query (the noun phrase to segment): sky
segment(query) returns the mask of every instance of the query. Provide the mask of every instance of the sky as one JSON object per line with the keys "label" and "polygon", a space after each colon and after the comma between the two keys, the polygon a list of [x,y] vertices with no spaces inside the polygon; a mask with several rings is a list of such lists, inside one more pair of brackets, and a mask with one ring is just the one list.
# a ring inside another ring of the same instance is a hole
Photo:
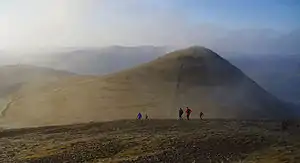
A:
{"label": "sky", "polygon": [[[298,42],[300,38],[300,1],[296,0],[222,0],[0,0],[0,49],[25,49],[44,48],[67,47],[100,47],[112,45],[125,45],[129,46],[144,45],[167,46],[183,47],[193,45],[201,45],[222,51],[252,52],[256,50],[260,53],[271,53],[285,51],[292,53],[296,53],[299,49]],[[279,44],[283,46],[281,49],[277,49]]]}

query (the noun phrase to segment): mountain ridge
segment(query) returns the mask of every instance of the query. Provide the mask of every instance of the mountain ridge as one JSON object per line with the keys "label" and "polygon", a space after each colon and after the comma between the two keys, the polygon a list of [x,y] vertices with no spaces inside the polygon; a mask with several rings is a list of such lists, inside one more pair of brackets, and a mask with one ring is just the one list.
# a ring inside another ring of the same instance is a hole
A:
{"label": "mountain ridge", "polygon": [[201,47],[191,47],[186,49],[175,51],[148,63],[140,65],[136,67],[100,77],[82,77],[80,76],[66,79],[44,87],[33,92],[25,92],[21,99],[19,99],[12,104],[8,110],[5,118],[8,122],[12,122],[16,125],[46,125],[76,123],[94,121],[107,121],[119,119],[132,119],[139,112],[147,113],[150,117],[157,118],[176,118],[178,108],[189,106],[194,110],[193,117],[197,117],[198,112],[203,111],[207,118],[263,119],[280,119],[289,117],[294,114],[283,103],[263,89],[241,71],[237,68],[211,50]]}

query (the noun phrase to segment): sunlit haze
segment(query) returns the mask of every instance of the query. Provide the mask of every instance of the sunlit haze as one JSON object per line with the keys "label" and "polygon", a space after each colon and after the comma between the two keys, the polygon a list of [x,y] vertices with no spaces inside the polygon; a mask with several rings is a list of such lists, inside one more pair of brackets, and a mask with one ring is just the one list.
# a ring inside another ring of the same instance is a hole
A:
{"label": "sunlit haze", "polygon": [[179,162],[183,163],[232,162],[246,163],[263,162],[300,162],[300,0],[0,0],[0,162],[22,162],[35,163],[39,162],[134,163]]}
{"label": "sunlit haze", "polygon": [[29,49],[63,47],[100,47],[112,45],[124,45],[131,46],[144,45],[167,46],[182,47],[196,44],[206,46],[215,50],[252,53],[295,53],[299,51],[300,30],[300,2],[296,0],[254,0],[250,1],[230,0],[225,1],[219,0],[98,0],[2,0],[0,3],[0,48],[13,50],[20,49]]}

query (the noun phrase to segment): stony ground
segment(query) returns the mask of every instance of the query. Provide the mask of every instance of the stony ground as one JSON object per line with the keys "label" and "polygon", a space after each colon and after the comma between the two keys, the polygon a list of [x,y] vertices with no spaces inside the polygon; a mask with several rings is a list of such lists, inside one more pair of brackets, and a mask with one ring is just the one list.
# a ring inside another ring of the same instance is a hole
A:
{"label": "stony ground", "polygon": [[225,120],[195,120],[189,121],[167,120],[147,120],[141,121],[131,120],[110,122],[82,124],[66,126],[37,128],[0,131],[0,162],[28,162],[32,163],[47,162],[99,162],[128,163],[132,162],[143,163],[152,162],[177,163],[184,163],[229,162],[267,162],[300,162],[300,128],[292,127],[286,131],[280,131],[280,122],[272,121],[247,121]]}

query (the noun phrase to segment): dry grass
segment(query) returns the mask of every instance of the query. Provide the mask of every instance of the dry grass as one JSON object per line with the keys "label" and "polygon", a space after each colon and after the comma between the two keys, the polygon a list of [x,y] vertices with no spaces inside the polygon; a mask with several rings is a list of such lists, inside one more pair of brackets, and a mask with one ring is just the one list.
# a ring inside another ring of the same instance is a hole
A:
{"label": "dry grass", "polygon": [[167,120],[154,120],[142,121],[128,120],[126,121],[117,121],[101,123],[93,123],[53,127],[47,127],[26,129],[8,130],[0,132],[0,162],[110,162],[138,162],[142,163],[147,162],[168,162],[172,163],[181,162],[250,162],[300,162],[300,131],[296,127],[285,132],[280,131],[280,123],[275,121],[248,121],[226,120],[206,120],[202,121],[198,120],[187,121]]}
{"label": "dry grass", "polygon": [[184,107],[188,106],[193,109],[193,117],[199,117],[200,111],[204,112],[206,118],[238,118],[242,119],[249,118],[280,118],[291,114],[281,102],[266,92],[236,68],[228,62],[209,50],[204,48],[190,48],[183,50],[174,52],[167,55],[156,60],[131,69],[101,77],[76,76],[44,86],[23,88],[15,95],[15,99],[7,110],[2,122],[13,127],[42,126],[64,124],[80,123],[92,121],[105,121],[135,118],[138,112],[148,113],[151,117],[156,119],[177,118],[179,107]]}

